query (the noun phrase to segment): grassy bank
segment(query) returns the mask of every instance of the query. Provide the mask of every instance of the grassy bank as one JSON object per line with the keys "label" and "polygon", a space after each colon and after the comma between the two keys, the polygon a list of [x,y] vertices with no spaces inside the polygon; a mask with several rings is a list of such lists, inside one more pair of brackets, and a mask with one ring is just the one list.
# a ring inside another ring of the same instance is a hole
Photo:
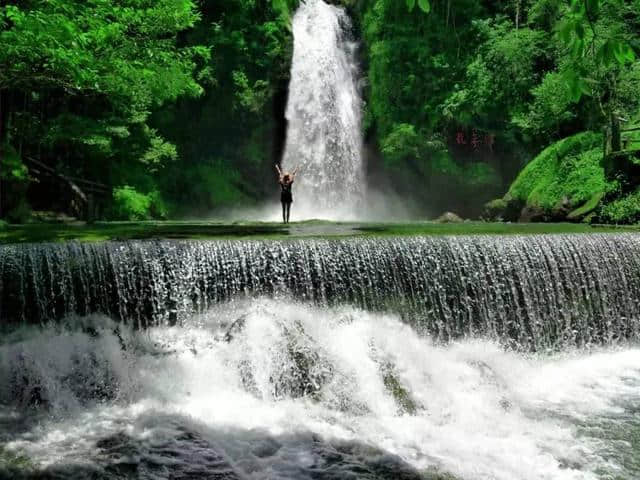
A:
{"label": "grassy bank", "polygon": [[71,241],[94,242],[98,241],[165,238],[170,239],[217,239],[335,237],[358,236],[455,235],[500,234],[504,235],[517,234],[587,233],[621,231],[640,231],[640,227],[595,226],[566,223],[533,223],[527,224],[509,223],[469,222],[454,224],[444,224],[432,222],[388,223],[348,223],[319,221],[294,222],[286,226],[279,223],[257,222],[237,222],[233,223],[211,222],[107,222],[89,225],[75,224],[43,224],[10,225],[0,230],[0,243],[52,242]]}

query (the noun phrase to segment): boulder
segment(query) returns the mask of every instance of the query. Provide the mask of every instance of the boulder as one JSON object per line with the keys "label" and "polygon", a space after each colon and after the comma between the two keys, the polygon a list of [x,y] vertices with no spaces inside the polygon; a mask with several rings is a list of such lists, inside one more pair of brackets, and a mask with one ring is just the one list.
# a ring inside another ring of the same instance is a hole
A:
{"label": "boulder", "polygon": [[485,204],[482,216],[483,220],[494,221],[500,221],[513,222],[518,220],[525,203],[519,199],[515,199],[509,192],[504,197],[493,200]]}
{"label": "boulder", "polygon": [[436,222],[441,223],[462,223],[463,219],[459,216],[456,214],[452,212],[446,212],[436,219]]}
{"label": "boulder", "polygon": [[522,223],[537,222],[546,221],[547,217],[543,208],[538,206],[532,205],[528,205],[521,209],[520,216],[518,221]]}
{"label": "boulder", "polygon": [[482,217],[484,219],[494,221],[502,221],[505,219],[505,215],[508,205],[507,201],[503,198],[500,198],[487,202],[484,206]]}
{"label": "boulder", "polygon": [[554,205],[551,211],[551,218],[556,221],[566,221],[567,217],[573,209],[571,202],[567,196],[565,195]]}

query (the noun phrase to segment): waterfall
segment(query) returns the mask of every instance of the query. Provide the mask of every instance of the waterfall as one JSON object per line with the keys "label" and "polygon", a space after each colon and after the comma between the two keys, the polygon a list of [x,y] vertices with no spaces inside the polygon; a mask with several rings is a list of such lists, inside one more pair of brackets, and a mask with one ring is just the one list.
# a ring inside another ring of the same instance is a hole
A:
{"label": "waterfall", "polygon": [[[580,355],[524,356],[483,340],[466,340],[449,346],[435,345],[392,315],[371,313],[348,307],[329,309],[296,302],[259,298],[218,306],[176,328],[154,327],[140,332],[97,315],[43,328],[22,328],[12,337],[0,337],[0,479],[126,479],[323,480],[349,479],[376,480],[560,480],[637,479],[640,473],[637,448],[640,350],[617,350]],[[37,466],[31,475],[5,470],[7,457],[28,473]]]}
{"label": "waterfall", "polygon": [[466,337],[487,337],[524,350],[607,344],[640,337],[640,236],[633,234],[570,235],[368,238],[337,240],[306,239],[287,241],[152,241],[88,244],[41,244],[0,247],[0,324],[52,322],[73,314],[103,313],[138,328],[156,325],[179,325],[192,316],[235,298],[265,295],[277,298],[293,298],[328,306],[348,304],[369,310],[397,312],[416,329],[443,341]]}
{"label": "waterfall", "polygon": [[30,480],[43,479],[201,478],[273,480],[351,479],[559,480],[640,479],[640,455],[634,440],[640,435],[640,348],[640,234],[470,236],[265,240],[182,240],[0,245],[0,478]]}
{"label": "waterfall", "polygon": [[356,58],[356,44],[352,38],[350,21],[343,9],[325,3],[321,0],[303,0],[293,19],[294,48],[287,111],[288,129],[282,167],[291,172],[296,166],[300,166],[301,172],[294,185],[294,218],[354,218],[362,206],[365,188],[364,168],[362,154],[361,110],[362,102],[357,83],[358,69]]}

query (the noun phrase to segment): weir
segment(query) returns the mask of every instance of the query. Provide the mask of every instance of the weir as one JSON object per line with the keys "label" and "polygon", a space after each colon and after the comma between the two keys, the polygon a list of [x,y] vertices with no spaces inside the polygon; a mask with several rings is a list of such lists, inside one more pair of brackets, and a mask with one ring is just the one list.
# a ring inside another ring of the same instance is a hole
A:
{"label": "weir", "polygon": [[294,299],[326,306],[349,304],[372,311],[399,312],[406,323],[442,342],[463,337],[488,337],[519,349],[530,350],[613,343],[639,337],[640,328],[640,235],[633,234],[568,235],[371,238],[336,240],[246,241],[140,241],[91,244],[37,244],[0,247],[0,318],[2,324],[55,322],[66,316],[101,313],[137,328],[180,324],[218,304],[244,297],[264,296]]}

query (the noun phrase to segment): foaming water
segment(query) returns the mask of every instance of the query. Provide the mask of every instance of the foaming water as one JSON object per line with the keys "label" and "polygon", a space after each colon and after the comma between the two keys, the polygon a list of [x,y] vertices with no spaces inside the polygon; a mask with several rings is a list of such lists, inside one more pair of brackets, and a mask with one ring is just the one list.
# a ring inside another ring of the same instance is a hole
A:
{"label": "foaming water", "polygon": [[100,316],[42,329],[24,328],[6,338],[0,348],[0,423],[0,472],[3,451],[30,459],[24,471],[56,473],[63,478],[85,478],[90,471],[97,478],[168,478],[179,473],[188,478],[310,479],[315,478],[418,478],[426,472],[447,472],[460,479],[557,479],[638,478],[638,450],[631,435],[639,435],[634,408],[640,400],[640,350],[630,346],[590,352],[575,350],[544,357],[511,352],[488,340],[468,340],[439,347],[391,314],[375,314],[348,307],[321,307],[284,300],[258,298],[225,303],[192,318],[181,327],[157,326],[138,333]]}
{"label": "foaming water", "polygon": [[361,110],[362,102],[357,83],[358,70],[355,53],[356,45],[351,38],[351,23],[343,9],[325,3],[321,0],[303,0],[293,18],[294,47],[287,109],[288,131],[282,164],[284,169],[291,171],[297,166],[302,167],[294,185],[294,218],[354,219],[360,217],[359,213],[364,205],[365,179],[362,153]]}

